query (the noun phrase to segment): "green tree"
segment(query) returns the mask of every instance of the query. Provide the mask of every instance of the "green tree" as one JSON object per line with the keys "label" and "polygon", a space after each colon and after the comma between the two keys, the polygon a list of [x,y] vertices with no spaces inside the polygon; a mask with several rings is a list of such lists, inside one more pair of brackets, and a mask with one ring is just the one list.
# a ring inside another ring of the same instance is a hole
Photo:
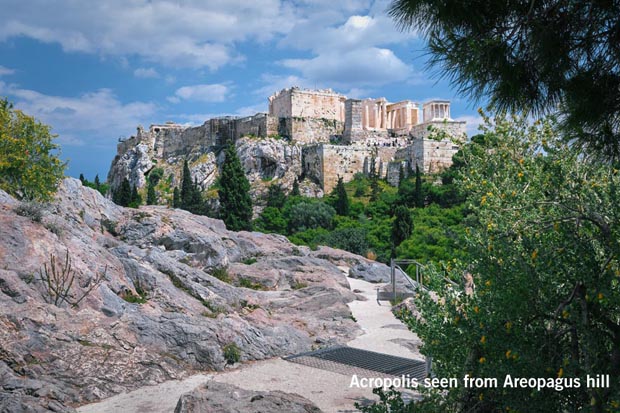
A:
{"label": "green tree", "polygon": [[225,160],[222,166],[220,181],[220,188],[218,192],[221,207],[220,214],[228,229],[236,231],[243,230],[251,230],[252,208],[252,201],[250,195],[250,184],[246,177],[236,152],[234,144],[230,144],[226,150],[225,155]]}
{"label": "green tree", "polygon": [[418,165],[416,163],[415,182],[415,190],[414,197],[415,207],[420,208],[424,208],[424,193],[422,184],[421,173]]}
{"label": "green tree", "polygon": [[431,56],[430,65],[442,68],[440,72],[454,82],[462,93],[476,99],[488,97],[499,111],[533,113],[554,112],[558,109],[569,139],[576,137],[585,144],[599,150],[602,155],[618,158],[620,151],[620,101],[617,97],[620,89],[620,43],[617,29],[620,25],[620,13],[617,3],[557,0],[543,1],[509,1],[474,4],[457,0],[440,1],[430,0],[396,0],[391,3],[389,13],[403,29],[412,29],[427,38]]}
{"label": "green tree", "polygon": [[[434,372],[440,377],[495,377],[501,385],[483,389],[461,387],[434,394],[434,409],[449,412],[525,411],[530,412],[596,412],[617,411],[620,398],[620,381],[611,379],[609,388],[586,387],[585,375],[609,374],[616,378],[620,373],[620,208],[619,202],[620,172],[586,157],[575,147],[563,143],[564,138],[552,122],[537,122],[532,125],[524,118],[505,119],[498,117],[487,135],[498,138],[462,148],[465,165],[455,180],[468,191],[467,206],[472,212],[465,240],[469,256],[466,262],[455,261],[441,269],[429,265],[424,276],[438,296],[422,293],[416,303],[422,318],[405,312],[402,317],[424,342],[421,352],[433,356]],[[544,379],[545,387],[538,389],[503,386],[505,375]],[[444,283],[446,272],[457,281],[467,272],[477,288],[468,291]],[[575,378],[582,380],[580,387],[553,388]]]}
{"label": "green tree", "polygon": [[117,204],[125,207],[129,206],[132,201],[132,188],[129,182],[128,178],[124,178],[120,185],[114,192],[113,197],[113,201]]}
{"label": "green tree", "polygon": [[273,184],[269,186],[267,195],[266,196],[266,201],[267,207],[282,208],[286,201],[286,195],[283,191],[281,185]]}
{"label": "green tree", "polygon": [[286,214],[289,226],[289,233],[293,233],[310,229],[322,228],[327,229],[331,229],[336,211],[329,205],[323,202],[304,201],[293,205],[287,209]]}
{"label": "green tree", "polygon": [[87,181],[82,173],[80,173],[79,178],[79,179],[83,185],[87,185],[85,184],[89,181]]}
{"label": "green tree", "polygon": [[142,204],[142,197],[138,192],[137,188],[134,184],[134,186],[131,186],[130,197],[130,201],[128,205],[128,206],[132,208],[136,208]]}
{"label": "green tree", "polygon": [[381,190],[379,184],[379,177],[376,168],[376,157],[373,155],[370,160],[369,177],[371,190],[370,201],[376,201],[379,197]]}
{"label": "green tree", "polygon": [[337,214],[343,216],[348,216],[350,211],[350,204],[349,200],[343,180],[339,175],[337,184],[333,191],[332,195],[334,198],[333,202],[333,206]]}
{"label": "green tree", "polygon": [[297,178],[296,178],[293,183],[292,189],[290,193],[290,196],[300,196],[299,183]]}
{"label": "green tree", "polygon": [[287,220],[284,217],[281,209],[276,207],[268,206],[262,211],[260,215],[255,222],[255,226],[257,231],[268,233],[278,233],[283,234],[286,232],[288,224]]}
{"label": "green tree", "polygon": [[50,133],[50,127],[41,123],[34,118],[18,110],[14,110],[12,105],[5,99],[0,99],[0,188],[19,199],[37,201],[49,201],[56,191],[59,183],[63,177],[66,164],[59,160],[59,146],[52,142],[55,136]]}
{"label": "green tree", "polygon": [[178,188],[176,186],[173,191],[173,198],[172,207],[175,208],[181,208],[181,201],[180,192]]}
{"label": "green tree", "polygon": [[157,197],[156,193],[155,188],[151,181],[150,180],[147,189],[147,197],[146,204],[149,205],[153,205],[157,204]]}
{"label": "green tree", "polygon": [[410,237],[413,230],[413,223],[409,209],[402,205],[398,205],[395,210],[395,217],[392,225],[391,238],[394,249],[400,245],[403,241]]}
{"label": "green tree", "polygon": [[193,201],[194,185],[188,163],[187,159],[184,161],[182,173],[181,185],[180,198],[181,204],[180,208],[189,211],[193,208]]}
{"label": "green tree", "polygon": [[97,173],[94,179],[94,181],[95,189],[100,190],[101,186],[100,178],[99,177]]}

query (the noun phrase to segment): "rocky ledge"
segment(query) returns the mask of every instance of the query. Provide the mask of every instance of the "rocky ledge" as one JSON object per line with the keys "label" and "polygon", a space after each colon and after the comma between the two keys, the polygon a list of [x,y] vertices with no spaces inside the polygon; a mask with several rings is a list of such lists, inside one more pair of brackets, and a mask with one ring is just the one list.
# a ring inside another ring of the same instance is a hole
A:
{"label": "rocky ledge", "polygon": [[[227,231],[221,221],[155,205],[133,209],[119,207],[74,179],[65,179],[54,202],[43,207],[21,204],[0,190],[0,300],[0,411],[73,411],[74,406],[171,379],[179,379],[196,372],[222,370],[235,363],[287,355],[350,340],[360,333],[346,304],[355,298],[339,265],[354,266],[358,275],[390,272],[388,268],[346,252],[325,248],[314,251],[293,245],[284,236]],[[44,274],[52,274],[52,259],[59,276],[65,271],[73,280],[65,300],[56,301]],[[91,293],[74,306],[75,302],[92,287]]]}
{"label": "rocky ledge", "polygon": [[322,413],[320,409],[309,400],[296,394],[277,391],[270,392],[248,391],[232,385],[215,382],[211,382],[180,397],[174,413],[260,413],[265,412],[278,413]]}

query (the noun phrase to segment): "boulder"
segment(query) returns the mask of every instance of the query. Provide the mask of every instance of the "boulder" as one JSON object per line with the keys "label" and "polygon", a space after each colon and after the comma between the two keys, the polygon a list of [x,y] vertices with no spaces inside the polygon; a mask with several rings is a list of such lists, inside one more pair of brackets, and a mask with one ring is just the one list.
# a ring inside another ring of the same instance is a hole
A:
{"label": "boulder", "polygon": [[296,394],[277,391],[266,392],[246,390],[232,385],[212,381],[188,393],[181,396],[175,409],[175,413],[304,413],[321,413],[320,409],[309,400]]}

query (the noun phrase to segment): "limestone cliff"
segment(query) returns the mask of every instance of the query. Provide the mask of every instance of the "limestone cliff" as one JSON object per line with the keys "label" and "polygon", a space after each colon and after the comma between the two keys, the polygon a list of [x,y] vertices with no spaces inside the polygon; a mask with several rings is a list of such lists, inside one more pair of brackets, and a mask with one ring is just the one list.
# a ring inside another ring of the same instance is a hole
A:
{"label": "limestone cliff", "polygon": [[[241,362],[280,356],[307,350],[330,343],[347,341],[359,333],[346,304],[355,298],[339,265],[347,265],[373,272],[389,273],[389,269],[349,253],[325,248],[314,251],[291,244],[283,236],[227,231],[221,221],[159,206],[130,209],[119,207],[74,179],[65,179],[55,201],[37,212],[0,191],[0,300],[0,411],[71,411],[70,406],[95,400],[146,385],[184,376],[192,372],[224,369],[226,365],[223,348],[233,342],[239,349]],[[63,262],[68,250],[75,279],[69,293],[75,297],[86,291],[97,276],[104,274],[103,282],[75,308],[62,301],[57,305],[49,302],[49,289],[41,279],[45,266],[50,267],[50,256]],[[271,173],[286,173],[270,165]]]}
{"label": "limestone cliff", "polygon": [[[219,175],[219,170],[224,160],[222,145],[218,145],[209,135],[209,124],[188,128],[173,124],[153,126],[147,131],[139,127],[136,136],[120,143],[107,178],[112,188],[116,188],[125,177],[140,190],[146,191],[148,173],[157,168],[163,169],[163,178],[156,188],[161,203],[165,204],[171,201],[173,188],[180,186],[183,163],[187,158],[192,175],[208,197],[214,198],[217,193],[208,191],[213,185]],[[252,136],[247,136],[235,140],[237,152],[251,185],[251,192],[256,205],[261,205],[261,196],[270,184],[281,184],[285,190],[290,189],[294,180],[302,176],[302,146],[283,139],[271,137],[259,138]],[[301,189],[305,196],[322,196],[322,190],[315,184],[307,180],[302,182]]]}

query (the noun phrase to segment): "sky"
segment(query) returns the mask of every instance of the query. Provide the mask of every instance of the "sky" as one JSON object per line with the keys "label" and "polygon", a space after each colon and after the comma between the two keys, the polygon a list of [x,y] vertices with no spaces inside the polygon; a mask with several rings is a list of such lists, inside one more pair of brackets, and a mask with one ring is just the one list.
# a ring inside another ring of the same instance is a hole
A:
{"label": "sky", "polygon": [[104,180],[115,155],[118,139],[136,134],[136,127],[169,121],[189,125],[198,125],[213,117],[224,115],[244,116],[267,111],[269,95],[287,87],[330,88],[351,98],[385,97],[392,102],[408,99],[420,103],[435,98],[452,100],[451,118],[468,121],[468,134],[474,134],[480,121],[476,103],[468,102],[435,70],[427,68],[425,42],[415,31],[401,32],[386,13],[390,0],[175,0],[107,0],[91,1],[69,0],[0,0],[0,97],[6,97],[19,109],[51,126],[61,147],[61,158],[68,160],[67,175],[77,177],[81,172],[91,181],[97,173]]}

